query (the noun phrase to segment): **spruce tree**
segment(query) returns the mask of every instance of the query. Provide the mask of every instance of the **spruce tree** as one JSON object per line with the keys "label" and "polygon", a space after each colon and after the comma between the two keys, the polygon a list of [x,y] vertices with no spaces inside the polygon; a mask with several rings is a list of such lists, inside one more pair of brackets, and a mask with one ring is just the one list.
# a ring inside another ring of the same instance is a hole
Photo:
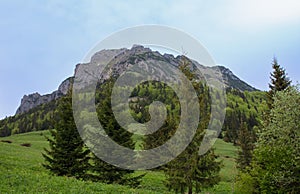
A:
{"label": "spruce tree", "polygon": [[220,162],[215,161],[217,157],[214,153],[214,149],[210,149],[208,152],[203,155],[199,155],[199,148],[202,142],[205,132],[205,128],[208,126],[210,115],[208,112],[209,109],[207,104],[205,103],[209,101],[207,90],[204,90],[202,94],[199,97],[200,106],[200,110],[202,114],[200,119],[201,121],[196,132],[192,141],[182,153],[164,167],[164,170],[167,177],[166,180],[166,185],[169,190],[173,190],[177,193],[185,193],[186,191],[190,194],[195,190],[197,194],[199,192],[204,188],[211,187],[216,184],[220,181],[219,173],[221,165]]}
{"label": "spruce tree", "polygon": [[[210,118],[210,96],[208,91],[208,87],[202,84],[195,81],[195,75],[190,69],[190,62],[187,58],[183,57],[182,60],[183,63],[180,65],[180,69],[190,81],[191,81],[198,96],[199,105],[200,113],[200,122],[197,130],[191,142],[183,152],[172,161],[168,163],[165,167],[166,181],[166,186],[177,193],[185,193],[187,190],[189,194],[192,194],[194,189],[197,193],[201,191],[201,189],[212,186],[219,182],[220,178],[219,176],[220,166],[220,162],[215,161],[217,157],[214,153],[215,150],[211,149],[203,155],[199,155],[199,148],[202,142],[206,127],[208,126]],[[188,104],[189,102],[188,96],[186,100]],[[187,125],[187,129],[185,130],[189,130]]]}
{"label": "spruce tree", "polygon": [[241,171],[245,170],[246,167],[250,165],[252,158],[252,153],[254,148],[255,136],[253,130],[251,132],[248,128],[246,123],[242,121],[241,121],[238,138],[240,147],[241,149],[238,153],[237,165],[238,167]]}
{"label": "spruce tree", "polygon": [[[120,127],[114,116],[111,106],[111,94],[114,82],[112,79],[98,86],[96,99],[98,118],[108,137],[120,145],[134,150],[135,144],[132,140],[132,134],[126,130]],[[123,169],[115,166],[104,161],[93,153],[91,171],[93,173],[92,180],[95,181],[110,184],[119,184],[128,185],[132,187],[135,187],[139,185],[143,175],[135,177],[131,176],[134,172],[133,170]],[[119,154],[115,152],[110,153],[118,159]],[[93,139],[93,133],[89,136]],[[93,141],[97,143],[97,140]],[[97,151],[96,147],[95,149],[96,153]],[[92,129],[88,131],[93,131]]]}
{"label": "spruce tree", "polygon": [[56,113],[57,118],[55,125],[55,129],[51,130],[51,137],[46,137],[49,143],[50,149],[45,149],[45,153],[42,154],[46,162],[42,165],[53,173],[59,176],[64,176],[80,178],[86,178],[86,173],[89,168],[89,150],[85,146],[78,132],[74,121],[72,107],[72,97],[70,90],[67,95],[61,98],[58,102],[58,107]]}
{"label": "spruce tree", "polygon": [[284,90],[288,87],[290,86],[291,82],[287,76],[285,69],[282,68],[278,63],[277,59],[274,56],[272,65],[273,71],[270,78],[271,79],[271,83],[269,85],[270,90],[269,91],[267,94],[268,101],[267,102],[269,109],[272,109],[273,105],[273,98],[276,92]]}

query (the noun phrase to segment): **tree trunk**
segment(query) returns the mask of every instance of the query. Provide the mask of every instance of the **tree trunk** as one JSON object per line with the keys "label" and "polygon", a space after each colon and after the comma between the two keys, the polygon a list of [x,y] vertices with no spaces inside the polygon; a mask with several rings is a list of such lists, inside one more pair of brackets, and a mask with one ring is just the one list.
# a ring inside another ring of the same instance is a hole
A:
{"label": "tree trunk", "polygon": [[191,183],[188,187],[188,194],[192,194],[192,188],[193,188]]}

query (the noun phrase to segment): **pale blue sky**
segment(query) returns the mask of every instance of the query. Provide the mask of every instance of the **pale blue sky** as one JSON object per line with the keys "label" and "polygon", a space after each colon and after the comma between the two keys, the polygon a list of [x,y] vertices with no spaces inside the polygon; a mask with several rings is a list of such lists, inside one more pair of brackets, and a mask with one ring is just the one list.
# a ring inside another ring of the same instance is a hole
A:
{"label": "pale blue sky", "polygon": [[58,0],[50,1],[28,0],[0,0],[0,118],[14,114],[23,95],[38,92],[42,94],[49,93],[56,90],[61,81],[73,74],[75,65],[81,61],[85,55],[96,43],[118,30],[129,27],[144,24],[161,24],[177,28],[191,35],[200,41],[210,52],[218,64],[222,64],[229,68],[242,79],[258,89],[267,90],[272,59],[274,55],[278,58],[279,63],[285,68],[290,78],[296,83],[300,76],[300,1],[296,0],[277,1],[273,0],[249,0],[245,1],[233,0],[224,1],[220,0],[205,1],[197,0],[172,0],[164,1],[160,0],[142,1],[123,0],[105,1],[90,0],[86,1],[62,1]]}

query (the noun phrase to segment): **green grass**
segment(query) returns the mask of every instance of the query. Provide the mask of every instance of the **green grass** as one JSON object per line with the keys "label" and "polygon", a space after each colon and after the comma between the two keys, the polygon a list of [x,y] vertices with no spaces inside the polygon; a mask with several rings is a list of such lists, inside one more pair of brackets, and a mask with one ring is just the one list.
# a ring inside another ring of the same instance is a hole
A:
{"label": "green grass", "polygon": [[[52,176],[42,165],[44,161],[42,155],[43,149],[48,147],[48,142],[45,140],[44,135],[49,135],[49,131],[44,131],[42,132],[34,132],[9,136],[11,137],[0,138],[0,140],[9,140],[13,142],[11,143],[0,142],[0,193],[140,193],[142,194],[169,193],[163,182],[166,178],[162,172],[154,171],[146,171],[147,174],[145,175],[139,188],[135,189],[129,188],[125,186],[115,185],[109,185],[98,183],[77,180],[72,178]],[[223,162],[223,167],[220,173],[221,177],[221,181],[219,184],[203,193],[231,193],[232,191],[233,182],[237,173],[235,166],[235,160],[237,148],[232,145],[221,140],[218,140],[214,146],[218,155]],[[26,147],[19,145],[25,143],[30,143],[32,147]],[[136,172],[136,174],[146,173],[143,171],[141,172]]]}
{"label": "green grass", "polygon": [[221,182],[212,189],[213,193],[233,193],[233,189],[236,176],[238,172],[238,171],[236,167],[236,162],[238,147],[234,147],[232,143],[223,142],[225,141],[218,139],[217,140],[214,145],[215,151],[216,154],[219,155],[220,159],[222,162],[223,166],[220,172]]}

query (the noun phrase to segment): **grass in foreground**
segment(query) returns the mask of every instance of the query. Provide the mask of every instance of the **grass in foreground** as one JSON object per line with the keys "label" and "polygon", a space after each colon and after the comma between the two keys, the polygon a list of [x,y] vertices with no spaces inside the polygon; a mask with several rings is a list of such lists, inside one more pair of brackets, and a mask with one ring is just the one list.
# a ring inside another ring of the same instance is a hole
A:
{"label": "grass in foreground", "polygon": [[[143,193],[147,194],[164,193],[169,193],[163,182],[165,178],[163,172],[158,172],[148,171],[139,188],[135,189],[129,188],[125,186],[104,184],[77,180],[72,178],[52,176],[42,165],[44,161],[42,155],[43,149],[48,147],[48,142],[45,140],[44,135],[49,135],[49,131],[45,131],[41,132],[34,132],[9,136],[11,137],[0,138],[0,140],[7,140],[12,141],[12,143],[0,142],[0,193]],[[232,193],[233,182],[237,173],[235,166],[235,160],[237,148],[232,145],[221,140],[217,140],[215,145],[216,151],[224,165],[221,171],[221,182],[213,188],[206,191],[203,193]],[[30,147],[21,146],[21,144],[30,144]],[[143,172],[135,172],[138,174]]]}

